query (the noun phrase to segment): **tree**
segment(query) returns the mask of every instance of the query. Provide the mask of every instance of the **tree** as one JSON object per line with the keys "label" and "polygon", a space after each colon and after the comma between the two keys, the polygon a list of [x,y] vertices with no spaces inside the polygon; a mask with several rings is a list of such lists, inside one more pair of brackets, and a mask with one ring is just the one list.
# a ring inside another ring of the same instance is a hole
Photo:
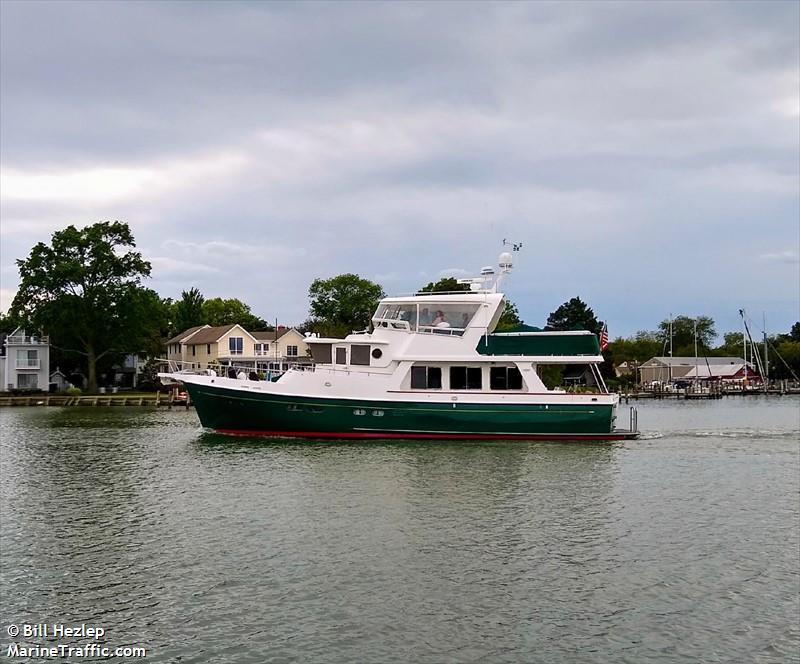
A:
{"label": "tree", "polygon": [[[672,320],[672,340],[673,356],[694,356],[695,328],[695,321],[697,326],[697,339],[698,353],[708,354],[712,343],[717,335],[714,321],[710,317],[704,316],[693,318],[686,316],[678,316]],[[667,348],[669,348],[670,320],[664,320],[659,325],[659,330],[667,341]]]}
{"label": "tree", "polygon": [[85,358],[90,392],[97,389],[97,362],[114,353],[137,352],[153,332],[151,309],[159,296],[141,287],[141,279],[150,275],[151,265],[137,252],[130,250],[136,244],[127,224],[120,222],[101,222],[79,229],[72,225],[54,233],[50,246],[40,242],[33,247],[27,259],[17,261],[21,282],[11,308],[11,314],[18,317],[25,323],[50,334],[52,342]]}
{"label": "tree", "polygon": [[311,316],[320,324],[329,326],[334,325],[349,331],[367,328],[380,300],[385,294],[381,286],[354,274],[344,274],[328,279],[315,279],[309,287],[310,309]]}
{"label": "tree", "polygon": [[640,363],[646,361],[655,356],[661,356],[664,352],[664,344],[663,339],[659,333],[646,331],[638,331],[633,337],[627,338],[618,338],[611,342],[609,346],[613,353],[614,358],[616,363],[629,362],[635,362]]}
{"label": "tree", "polygon": [[800,342],[800,322],[795,322],[792,326],[789,335],[788,335],[791,341]]}
{"label": "tree", "polygon": [[203,306],[205,299],[197,288],[193,287],[188,291],[181,292],[181,299],[174,303],[174,315],[173,326],[176,333],[182,332],[190,328],[205,324]]}
{"label": "tree", "polygon": [[449,291],[454,292],[469,291],[470,287],[469,284],[459,284],[457,279],[454,277],[445,277],[436,282],[430,282],[419,291],[422,292],[445,292]]}
{"label": "tree", "polygon": [[4,314],[0,313],[0,333],[9,334],[18,328],[20,324],[20,322],[17,317],[10,314]]}
{"label": "tree", "polygon": [[238,324],[250,331],[260,331],[271,328],[264,320],[254,315],[249,306],[237,299],[212,298],[204,302],[202,306],[202,321],[212,326],[218,326]]}
{"label": "tree", "polygon": [[563,303],[558,309],[550,314],[547,320],[545,330],[552,331],[562,330],[583,329],[599,334],[601,330],[601,324],[597,319],[592,309],[578,297],[574,297],[567,302]]}
{"label": "tree", "polygon": [[509,300],[506,300],[504,310],[496,326],[495,331],[501,331],[511,329],[523,324],[523,322],[520,318],[516,305]]}

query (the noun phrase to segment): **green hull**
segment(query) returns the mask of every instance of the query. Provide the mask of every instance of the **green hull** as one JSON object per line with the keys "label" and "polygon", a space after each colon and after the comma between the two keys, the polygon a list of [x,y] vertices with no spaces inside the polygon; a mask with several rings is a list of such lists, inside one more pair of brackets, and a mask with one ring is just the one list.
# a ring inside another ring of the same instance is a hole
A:
{"label": "green hull", "polygon": [[345,399],[328,399],[270,394],[244,394],[240,391],[186,383],[187,388],[204,427],[227,433],[250,435],[294,436],[341,438],[531,438],[618,439],[626,436],[614,435],[613,427],[614,409],[612,405],[598,404],[531,405],[503,404],[431,403]]}

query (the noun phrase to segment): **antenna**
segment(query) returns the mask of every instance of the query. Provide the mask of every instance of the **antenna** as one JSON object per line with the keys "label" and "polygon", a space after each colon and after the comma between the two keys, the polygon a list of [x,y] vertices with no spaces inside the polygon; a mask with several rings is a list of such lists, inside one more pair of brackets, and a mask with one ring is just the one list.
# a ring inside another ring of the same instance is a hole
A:
{"label": "antenna", "polygon": [[[503,251],[498,258],[499,273],[492,288],[492,292],[497,292],[505,276],[513,269],[514,263],[513,253],[507,251]],[[522,248],[522,242],[516,243],[503,238],[503,247],[510,247],[513,252],[519,252]]]}

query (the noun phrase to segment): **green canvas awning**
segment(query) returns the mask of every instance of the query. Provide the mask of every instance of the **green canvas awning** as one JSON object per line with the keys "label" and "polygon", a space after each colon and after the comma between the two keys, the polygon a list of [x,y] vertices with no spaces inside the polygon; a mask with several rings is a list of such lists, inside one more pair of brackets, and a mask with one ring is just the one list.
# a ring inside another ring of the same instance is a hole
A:
{"label": "green canvas awning", "polygon": [[601,354],[598,337],[593,333],[579,334],[515,334],[493,334],[486,336],[482,337],[476,349],[481,355],[515,355],[538,356],[576,356],[581,355],[596,356]]}

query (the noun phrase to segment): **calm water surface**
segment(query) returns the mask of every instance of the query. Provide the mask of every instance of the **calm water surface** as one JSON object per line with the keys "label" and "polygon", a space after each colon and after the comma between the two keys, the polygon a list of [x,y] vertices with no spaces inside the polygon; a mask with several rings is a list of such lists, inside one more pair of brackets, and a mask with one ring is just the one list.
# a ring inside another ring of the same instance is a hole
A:
{"label": "calm water surface", "polygon": [[3,657],[9,644],[85,643],[87,639],[9,638],[7,625],[44,622],[103,626],[107,645],[147,647],[149,662],[800,662],[800,398],[738,398],[705,403],[642,403],[639,411],[645,439],[617,444],[479,443],[305,443],[229,438],[200,432],[194,412],[35,408],[0,409],[0,620]]}

